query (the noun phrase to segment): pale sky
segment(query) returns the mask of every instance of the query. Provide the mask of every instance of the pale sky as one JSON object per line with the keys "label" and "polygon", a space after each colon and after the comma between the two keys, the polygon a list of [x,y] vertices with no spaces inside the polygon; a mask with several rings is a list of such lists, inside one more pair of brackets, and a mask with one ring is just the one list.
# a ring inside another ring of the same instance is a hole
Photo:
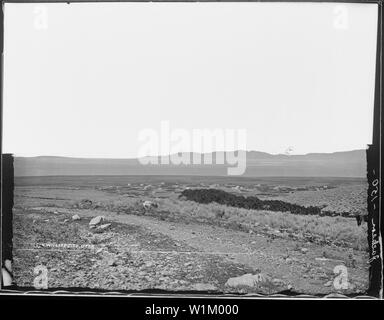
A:
{"label": "pale sky", "polygon": [[3,143],[3,152],[26,156],[43,155],[122,158],[136,156],[141,143],[138,139],[141,130],[149,128],[160,131],[160,120],[168,120],[172,129],[245,129],[247,134],[247,149],[281,154],[289,147],[293,147],[293,153],[332,152],[365,148],[371,142],[374,94],[377,18],[377,4],[283,3],[246,3],[122,3],[56,4],[5,4]]}

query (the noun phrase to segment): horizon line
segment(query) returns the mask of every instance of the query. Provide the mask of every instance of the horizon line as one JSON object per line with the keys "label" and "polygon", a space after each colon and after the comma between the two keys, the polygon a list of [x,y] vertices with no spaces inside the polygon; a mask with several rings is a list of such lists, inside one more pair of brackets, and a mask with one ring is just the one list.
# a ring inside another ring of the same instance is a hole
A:
{"label": "horizon line", "polygon": [[223,151],[202,152],[186,151],[169,154],[159,155],[148,155],[140,157],[107,157],[77,156],[55,155],[16,155],[13,153],[9,153],[7,152],[2,154],[11,154],[15,158],[39,158],[43,157],[50,158],[57,158],[80,159],[88,159],[99,160],[103,159],[114,160],[135,160],[144,158],[159,157],[169,157],[173,155],[189,153],[190,154],[199,154],[203,156],[209,154],[222,153],[237,152],[242,151],[247,153],[251,153],[253,152],[266,154],[272,156],[287,156],[285,157],[298,156],[317,155],[322,154],[327,155],[339,153],[344,153],[358,151],[364,151],[368,149],[356,149],[339,151],[327,152],[313,152],[296,154],[280,153],[270,153],[262,151],[254,150],[245,150]]}

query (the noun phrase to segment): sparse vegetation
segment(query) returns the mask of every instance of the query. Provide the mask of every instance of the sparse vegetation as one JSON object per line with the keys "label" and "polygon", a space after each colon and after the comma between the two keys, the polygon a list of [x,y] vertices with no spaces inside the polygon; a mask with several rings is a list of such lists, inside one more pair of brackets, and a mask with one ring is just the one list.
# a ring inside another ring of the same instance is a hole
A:
{"label": "sparse vegetation", "polygon": [[[154,177],[72,177],[55,180],[56,186],[48,178],[35,183],[31,177],[29,186],[16,185],[15,204],[16,218],[14,244],[20,247],[36,242],[93,244],[96,251],[72,251],[68,253],[70,265],[54,252],[44,251],[28,256],[22,251],[15,251],[16,270],[21,284],[30,284],[31,274],[23,271],[43,262],[57,271],[53,271],[52,285],[67,283],[76,286],[93,286],[95,276],[107,281],[100,283],[102,288],[112,289],[127,288],[125,289],[155,287],[176,289],[185,286],[191,289],[198,280],[223,289],[227,278],[254,271],[246,268],[256,266],[261,267],[261,271],[286,277],[305,292],[315,292],[319,289],[329,293],[333,289],[323,285],[332,280],[334,264],[344,263],[350,270],[350,276],[356,287],[351,291],[364,289],[366,284],[367,235],[366,224],[358,227],[355,220],[341,215],[324,215],[327,196],[331,198],[340,193],[344,203],[348,204],[348,198],[359,197],[363,203],[366,192],[364,183],[348,185],[348,181],[335,181],[330,188],[301,187],[304,181],[294,185],[295,191],[272,187],[282,182],[274,181],[268,187],[265,178],[262,185],[245,179],[242,185],[240,179],[217,184],[216,178],[192,181],[192,178]],[[214,255],[191,256],[190,263],[176,253],[170,268],[170,262],[163,260],[170,255],[161,252],[200,250],[217,251],[218,246],[231,247],[235,243],[237,247],[231,249],[235,253],[230,259],[241,264],[231,267],[220,254],[214,257],[223,266],[220,270],[212,263]],[[99,215],[105,216],[113,222],[111,227],[99,233],[88,228],[89,219]],[[86,282],[77,277],[76,265],[79,260],[88,262],[80,272],[89,276]],[[193,266],[189,283],[177,282],[177,279],[185,279],[185,264]],[[147,257],[140,250],[151,252],[160,252],[161,258]],[[63,279],[56,264],[74,272],[65,272],[67,278]],[[352,207],[340,205],[340,212],[355,213]],[[157,204],[150,210],[145,210],[143,204],[146,200]],[[310,192],[323,196],[311,202]],[[76,213],[82,218],[76,222],[70,218]],[[244,249],[247,255],[240,258],[236,254]],[[353,188],[361,191],[356,195],[347,192]],[[169,266],[169,274],[163,275],[161,270]],[[207,273],[202,280],[195,278],[203,273]],[[158,271],[154,271],[153,265],[161,265]],[[124,273],[114,271],[125,266]],[[179,233],[176,243],[172,233]],[[212,272],[218,275],[213,282]],[[272,198],[280,193],[281,199]],[[283,185],[290,185],[286,178]],[[321,181],[322,186],[330,182]],[[136,250],[129,249],[138,245]],[[133,227],[138,223],[139,229]],[[308,281],[300,281],[307,277]]]}
{"label": "sparse vegetation", "polygon": [[[112,201],[95,201],[90,209],[94,209],[126,214],[151,215],[162,220],[205,223],[216,225],[247,232],[272,233],[276,230],[280,233],[279,236],[301,239],[319,243],[333,244],[358,250],[365,250],[367,246],[367,231],[366,226],[357,226],[355,219],[338,216],[337,217],[290,213],[278,211],[249,209],[225,205],[216,202],[206,203],[200,203],[186,199],[184,191],[180,198],[157,199],[159,208],[151,212],[146,212],[142,205],[146,197],[136,198],[123,198]],[[80,203],[84,203],[84,199],[73,204],[73,208],[78,208]],[[224,194],[220,192],[216,194]]]}
{"label": "sparse vegetation", "polygon": [[284,212],[274,212],[266,210],[258,210],[230,207],[216,203],[203,204],[199,204],[193,201],[172,200],[164,199],[160,201],[160,207],[163,212],[168,212],[168,218],[175,220],[194,221],[199,221],[242,230],[247,231],[259,232],[276,230],[280,231],[281,236],[295,236],[322,243],[331,243],[364,251],[367,247],[367,232],[366,225],[358,227],[354,219],[340,217],[288,214]]}

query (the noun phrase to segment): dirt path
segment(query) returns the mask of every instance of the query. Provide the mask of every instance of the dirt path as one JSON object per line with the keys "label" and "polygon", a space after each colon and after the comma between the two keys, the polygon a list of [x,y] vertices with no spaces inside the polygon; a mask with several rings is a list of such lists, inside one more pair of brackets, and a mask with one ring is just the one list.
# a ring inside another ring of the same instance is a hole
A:
{"label": "dirt path", "polygon": [[[249,234],[244,232],[231,230],[225,228],[202,224],[162,221],[154,217],[120,214],[113,212],[93,210],[85,210],[45,207],[40,209],[52,212],[56,211],[69,217],[74,214],[78,214],[83,218],[90,219],[98,215],[104,215],[107,221],[114,222],[124,225],[144,228],[148,234],[145,238],[149,241],[156,239],[160,235],[169,237],[175,241],[184,245],[178,251],[179,256],[185,253],[202,256],[219,256],[224,262],[244,265],[250,270],[264,273],[275,279],[281,280],[287,288],[291,288],[296,292],[311,294],[324,294],[337,291],[333,286],[333,281],[336,276],[333,271],[335,266],[342,264],[347,266],[350,288],[339,292],[348,293],[364,292],[366,288],[366,269],[365,261],[361,260],[352,262],[348,252],[339,247],[326,247],[308,243],[298,243],[298,241],[276,237],[272,237],[260,234]],[[152,247],[149,253],[154,252],[166,254],[174,252]],[[323,258],[325,253],[328,258]]]}
{"label": "dirt path", "polygon": [[[159,232],[155,233],[148,229],[139,225],[115,222],[109,219],[110,226],[104,230],[90,229],[88,225],[89,219],[83,215],[81,220],[72,221],[71,216],[72,212],[60,212],[51,207],[35,209],[14,210],[14,258],[15,283],[22,288],[30,288],[34,283],[35,274],[33,270],[38,267],[47,269],[48,289],[98,289],[111,291],[136,290],[199,291],[229,292],[225,285],[228,278],[254,271],[244,266],[224,260],[218,255],[212,254],[208,255],[197,253],[196,249]],[[284,290],[283,283],[279,285],[255,290],[259,293],[271,293]]]}

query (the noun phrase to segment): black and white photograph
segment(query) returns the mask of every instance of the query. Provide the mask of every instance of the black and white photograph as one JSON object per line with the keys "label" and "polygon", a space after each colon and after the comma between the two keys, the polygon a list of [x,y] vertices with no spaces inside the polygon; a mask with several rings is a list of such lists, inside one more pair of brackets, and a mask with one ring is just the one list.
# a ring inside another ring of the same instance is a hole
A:
{"label": "black and white photograph", "polygon": [[20,290],[82,290],[101,292],[224,295],[306,295],[318,297],[334,294],[349,296],[366,295],[371,285],[370,264],[373,260],[368,235],[375,237],[375,231],[369,230],[367,150],[373,143],[378,40],[378,3],[372,3],[214,2],[4,3],[3,93],[2,116],[2,154],[12,154],[14,182],[12,217],[12,258],[2,261],[2,282]]}

